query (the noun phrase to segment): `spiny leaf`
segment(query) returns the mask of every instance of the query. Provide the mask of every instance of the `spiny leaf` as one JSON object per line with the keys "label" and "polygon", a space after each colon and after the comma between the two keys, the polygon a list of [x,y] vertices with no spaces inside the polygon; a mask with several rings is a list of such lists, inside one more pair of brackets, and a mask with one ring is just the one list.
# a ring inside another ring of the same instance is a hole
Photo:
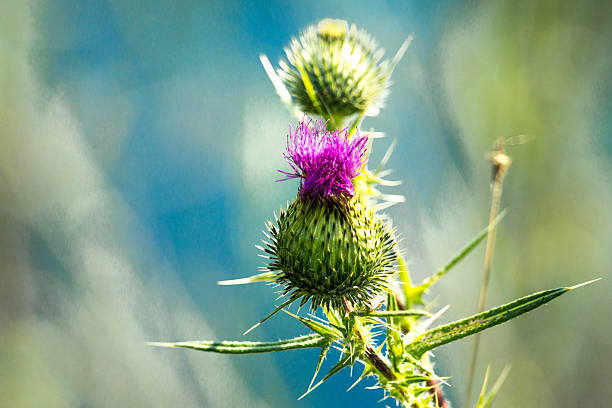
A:
{"label": "spiny leaf", "polygon": [[410,344],[421,334],[423,333],[437,320],[450,308],[450,305],[446,305],[426,320],[418,323],[414,329],[406,334],[403,339],[404,343]]}
{"label": "spiny leaf", "polygon": [[410,277],[406,264],[401,254],[397,253],[398,273],[399,280],[401,284],[400,288],[401,288],[404,298],[405,304],[405,308],[411,309],[413,305],[418,304],[423,304],[421,297],[424,289],[419,291],[418,288],[413,286]]}
{"label": "spiny leaf", "polygon": [[364,378],[374,373],[374,368],[373,370],[372,366],[366,365],[366,368],[365,366],[364,370],[358,379],[346,390],[347,392],[351,390],[353,388]]}
{"label": "spiny leaf", "polygon": [[427,379],[433,379],[448,385],[445,380],[439,377],[429,368],[423,363],[425,362],[420,361],[412,355],[410,353],[406,353],[404,356],[408,361],[430,376],[431,377]]}
{"label": "spiny leaf", "polygon": [[383,157],[379,163],[373,174],[373,177],[380,176],[380,174],[384,169],[390,159],[395,148],[397,144],[397,139],[395,138],[387,149]]}
{"label": "spiny leaf", "polygon": [[444,266],[433,275],[423,281],[419,286],[425,290],[435,283],[471,252],[476,246],[486,238],[490,229],[501,221],[505,216],[508,211],[504,210],[498,216],[491,224],[485,228],[475,237],[457,254]]}
{"label": "spiny leaf", "polygon": [[323,307],[323,310],[325,315],[332,326],[337,327],[343,327],[343,322],[341,316],[338,315],[337,311],[334,310],[327,307]]}
{"label": "spiny leaf", "polygon": [[318,334],[310,334],[291,339],[272,342],[231,341],[195,341],[170,343],[158,342],[149,342],[148,345],[161,347],[182,348],[187,348],[202,351],[229,354],[244,354],[273,352],[298,349],[321,347],[325,347],[329,340]]}
{"label": "spiny leaf", "polygon": [[266,321],[278,312],[296,300],[296,298],[292,297],[291,298],[275,309],[272,312],[259,322],[254,325],[243,333],[244,336]]}
{"label": "spiny leaf", "polygon": [[274,280],[278,274],[275,272],[266,272],[258,274],[248,277],[230,280],[217,281],[217,285],[237,285]]}
{"label": "spiny leaf", "polygon": [[315,385],[307,390],[303,395],[298,398],[299,401],[332,376],[351,364],[351,356],[347,354],[330,370],[326,376]]}
{"label": "spiny leaf", "polygon": [[406,346],[406,351],[419,359],[424,353],[437,347],[473,334],[500,324],[538,307],[571,290],[592,282],[592,281],[571,287],[565,287],[543,291],[521,298],[509,303],[476,315],[427,331],[419,336]]}
{"label": "spiny leaf", "polygon": [[[403,353],[403,349],[401,335],[400,319],[395,319],[391,316],[389,316],[387,321],[391,327],[387,327],[386,334],[386,343],[388,351],[388,354],[395,369],[397,370],[401,361],[401,357]],[[389,293],[387,297],[387,312],[396,312],[400,311],[394,293]]]}
{"label": "spiny leaf", "polygon": [[321,366],[324,359],[332,343],[333,342],[329,341],[325,345],[321,347],[321,351],[313,377],[308,387],[308,389],[310,389],[316,378]]}
{"label": "spiny leaf", "polygon": [[313,320],[304,317],[298,316],[288,311],[282,310],[286,313],[290,315],[298,320],[306,326],[317,333],[332,340],[338,339],[343,337],[343,334],[339,330],[335,328]]}
{"label": "spiny leaf", "polygon": [[427,376],[415,374],[411,374],[413,375],[406,375],[402,377],[398,380],[390,382],[389,383],[393,385],[394,383],[405,388],[412,384],[416,383],[425,382],[426,382],[432,379],[431,378]]}

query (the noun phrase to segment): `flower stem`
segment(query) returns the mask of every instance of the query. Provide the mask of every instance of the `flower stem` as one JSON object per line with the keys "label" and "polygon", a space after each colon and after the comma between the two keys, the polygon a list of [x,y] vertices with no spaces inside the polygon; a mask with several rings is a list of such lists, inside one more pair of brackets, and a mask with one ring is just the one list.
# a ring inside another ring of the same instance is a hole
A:
{"label": "flower stem", "polygon": [[[357,336],[364,345],[364,355],[376,370],[388,381],[392,381],[396,379],[396,376],[390,364],[385,357],[378,352],[366,342],[366,338],[362,333],[360,324],[355,324],[353,328],[354,331]],[[352,316],[357,320],[357,316],[353,314],[353,309],[349,302],[346,298],[343,298],[346,313],[348,317]]]}

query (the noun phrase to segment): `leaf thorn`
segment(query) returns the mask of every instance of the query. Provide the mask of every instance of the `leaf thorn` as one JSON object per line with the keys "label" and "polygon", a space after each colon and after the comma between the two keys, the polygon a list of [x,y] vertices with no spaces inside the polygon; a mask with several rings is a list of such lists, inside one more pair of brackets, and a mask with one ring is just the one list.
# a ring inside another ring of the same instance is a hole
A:
{"label": "leaf thorn", "polygon": [[569,287],[567,287],[567,290],[571,290],[584,286],[591,284],[598,281],[602,279],[603,278],[599,278],[595,279],[585,282]]}

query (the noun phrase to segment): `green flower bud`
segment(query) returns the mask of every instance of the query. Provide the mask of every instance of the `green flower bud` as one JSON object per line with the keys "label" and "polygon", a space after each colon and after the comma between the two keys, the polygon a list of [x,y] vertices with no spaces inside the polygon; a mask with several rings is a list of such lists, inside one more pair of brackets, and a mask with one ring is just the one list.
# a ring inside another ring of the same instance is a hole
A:
{"label": "green flower bud", "polygon": [[299,195],[277,219],[276,225],[268,223],[269,239],[265,251],[271,260],[267,267],[271,271],[279,271],[275,281],[285,287],[283,293],[293,299],[302,298],[301,305],[310,300],[313,311],[320,306],[342,309],[344,299],[356,306],[363,305],[386,289],[396,259],[394,238],[379,217],[355,198],[346,195],[325,197]]}
{"label": "green flower bud", "polygon": [[364,112],[369,115],[375,115],[382,106],[388,91],[388,78],[391,71],[389,61],[379,63],[384,52],[366,32],[358,29],[353,25],[349,28],[346,21],[326,19],[315,25],[307,27],[298,39],[293,38],[289,47],[285,49],[288,62],[281,60],[278,73],[298,107],[304,112],[331,118],[341,128],[342,118],[357,113]]}

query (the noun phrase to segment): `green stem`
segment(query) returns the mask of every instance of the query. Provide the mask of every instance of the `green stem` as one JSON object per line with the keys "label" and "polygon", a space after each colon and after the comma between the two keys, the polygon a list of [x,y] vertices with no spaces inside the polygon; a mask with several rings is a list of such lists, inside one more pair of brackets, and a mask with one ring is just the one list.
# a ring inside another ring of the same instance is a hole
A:
{"label": "green stem", "polygon": [[[363,344],[363,353],[361,353],[364,359],[368,360],[371,366],[380,377],[384,378],[382,383],[396,380],[397,376],[393,370],[391,363],[383,356],[366,342],[366,338],[363,333],[361,324],[348,301],[344,299],[347,317],[349,319],[354,319],[354,324],[351,326],[355,334]],[[402,403],[405,407],[409,401],[409,396],[404,388],[397,384],[394,384],[394,387],[402,397]]]}

